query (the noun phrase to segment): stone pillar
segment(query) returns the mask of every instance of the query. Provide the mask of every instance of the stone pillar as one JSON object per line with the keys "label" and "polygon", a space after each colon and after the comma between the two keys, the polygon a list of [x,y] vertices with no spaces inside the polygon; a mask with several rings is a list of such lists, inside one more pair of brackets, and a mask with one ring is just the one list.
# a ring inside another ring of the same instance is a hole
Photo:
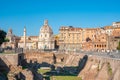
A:
{"label": "stone pillar", "polygon": [[24,38],[24,49],[26,49],[26,27],[24,27],[24,36],[23,34]]}

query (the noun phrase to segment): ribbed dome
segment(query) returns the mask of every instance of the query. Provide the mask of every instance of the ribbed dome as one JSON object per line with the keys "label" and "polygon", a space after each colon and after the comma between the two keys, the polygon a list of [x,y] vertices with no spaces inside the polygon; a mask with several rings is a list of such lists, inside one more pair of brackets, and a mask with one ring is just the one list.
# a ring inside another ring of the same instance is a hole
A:
{"label": "ribbed dome", "polygon": [[45,24],[41,27],[40,32],[41,33],[49,33],[53,34],[53,32],[51,28],[48,24],[48,20],[45,20],[44,23]]}
{"label": "ribbed dome", "polygon": [[44,23],[45,24],[41,27],[39,37],[38,48],[41,49],[54,49],[54,43],[53,32],[51,28],[48,24],[48,20],[45,20]]}

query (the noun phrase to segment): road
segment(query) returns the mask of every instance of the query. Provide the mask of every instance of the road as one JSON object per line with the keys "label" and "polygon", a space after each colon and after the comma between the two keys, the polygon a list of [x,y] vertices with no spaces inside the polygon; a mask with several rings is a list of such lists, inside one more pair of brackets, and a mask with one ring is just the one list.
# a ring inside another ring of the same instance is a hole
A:
{"label": "road", "polygon": [[81,52],[75,52],[78,54],[83,54],[90,55],[94,55],[108,58],[116,59],[120,60],[120,52],[99,52],[89,51],[85,52],[83,51]]}

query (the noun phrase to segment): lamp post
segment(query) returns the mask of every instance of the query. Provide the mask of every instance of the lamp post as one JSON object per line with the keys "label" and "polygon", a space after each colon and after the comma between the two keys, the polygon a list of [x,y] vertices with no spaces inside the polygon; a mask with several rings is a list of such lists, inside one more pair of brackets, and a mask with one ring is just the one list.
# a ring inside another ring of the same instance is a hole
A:
{"label": "lamp post", "polygon": [[111,30],[108,30],[107,33],[107,50],[110,51],[110,40]]}

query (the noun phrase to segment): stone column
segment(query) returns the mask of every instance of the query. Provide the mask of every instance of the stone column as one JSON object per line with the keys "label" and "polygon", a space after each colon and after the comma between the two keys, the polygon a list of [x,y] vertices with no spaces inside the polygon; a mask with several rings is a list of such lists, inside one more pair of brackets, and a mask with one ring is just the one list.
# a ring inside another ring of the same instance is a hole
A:
{"label": "stone column", "polygon": [[24,49],[26,49],[26,27],[24,27]]}

